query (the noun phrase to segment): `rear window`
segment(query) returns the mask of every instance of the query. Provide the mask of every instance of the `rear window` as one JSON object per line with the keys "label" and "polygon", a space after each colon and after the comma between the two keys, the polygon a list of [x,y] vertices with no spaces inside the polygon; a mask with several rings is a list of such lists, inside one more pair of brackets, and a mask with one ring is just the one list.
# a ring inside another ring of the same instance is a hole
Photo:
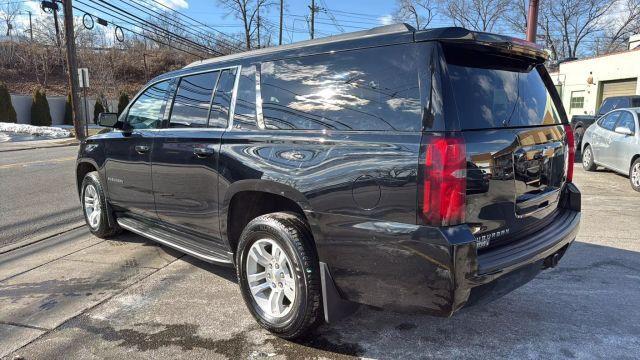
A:
{"label": "rear window", "polygon": [[541,75],[537,69],[512,69],[494,68],[486,66],[487,62],[477,67],[472,64],[448,64],[450,82],[453,89],[459,119],[462,129],[477,129],[544,125],[557,124],[561,122],[559,115]]}

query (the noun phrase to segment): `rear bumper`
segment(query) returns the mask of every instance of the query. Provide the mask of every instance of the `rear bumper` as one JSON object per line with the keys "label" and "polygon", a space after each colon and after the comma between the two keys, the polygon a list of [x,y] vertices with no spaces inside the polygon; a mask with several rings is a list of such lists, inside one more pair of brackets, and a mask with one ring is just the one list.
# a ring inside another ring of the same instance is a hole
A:
{"label": "rear bumper", "polygon": [[307,214],[316,217],[322,228],[314,230],[333,235],[330,240],[317,235],[316,240],[320,261],[327,264],[334,282],[342,298],[351,301],[402,312],[421,312],[441,316],[449,316],[464,306],[497,298],[526,283],[545,267],[544,260],[555,254],[561,257],[577,235],[580,219],[580,192],[570,183],[563,193],[560,207],[553,222],[542,231],[520,241],[478,254],[476,242],[467,225],[444,228],[437,228],[386,222],[363,222],[359,219],[321,214]]}

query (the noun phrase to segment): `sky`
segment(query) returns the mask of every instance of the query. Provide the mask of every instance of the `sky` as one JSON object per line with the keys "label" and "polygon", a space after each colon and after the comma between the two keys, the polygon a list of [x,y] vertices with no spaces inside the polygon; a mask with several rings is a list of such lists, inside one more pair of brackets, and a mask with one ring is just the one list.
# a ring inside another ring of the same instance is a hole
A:
{"label": "sky", "polygon": [[[332,13],[345,32],[350,32],[373,27],[392,22],[391,15],[396,4],[395,0],[316,0],[316,6],[320,6],[323,10],[316,16],[316,31],[319,37],[332,34],[337,34],[341,32],[332,22],[328,13]],[[242,31],[241,22],[233,17],[233,15],[226,16],[229,12],[215,0],[162,0],[174,8],[225,32],[235,32]],[[285,0],[285,30],[283,36],[286,42],[296,41],[308,39],[309,35],[306,17],[310,14],[310,0]],[[263,14],[271,24],[277,25],[279,20],[279,6],[274,6],[267,14]]]}

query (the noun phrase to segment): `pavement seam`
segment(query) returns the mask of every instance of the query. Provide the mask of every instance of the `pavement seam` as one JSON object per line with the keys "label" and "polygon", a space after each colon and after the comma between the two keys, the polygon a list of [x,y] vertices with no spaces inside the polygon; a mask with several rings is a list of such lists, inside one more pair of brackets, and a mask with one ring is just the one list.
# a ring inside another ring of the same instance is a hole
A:
{"label": "pavement seam", "polygon": [[[68,259],[62,258],[59,260],[67,261],[78,262],[90,264],[95,264],[108,265],[113,264],[108,262],[92,261],[88,260],[72,259]],[[149,266],[135,266],[135,268],[148,269],[153,270],[157,270],[161,269],[161,268]]]}
{"label": "pavement seam", "polygon": [[33,329],[46,332],[52,330],[47,328],[42,327],[19,323],[7,321],[0,321],[0,324],[13,326],[17,327],[21,327]]}
{"label": "pavement seam", "polygon": [[71,228],[49,235],[43,237],[39,239],[29,240],[22,241],[12,245],[8,245],[4,248],[0,248],[0,255],[16,250],[20,249],[39,242],[55,237],[80,228],[85,225],[85,222],[79,222]]}
{"label": "pavement seam", "polygon": [[151,276],[186,256],[187,255],[183,254],[176,258],[162,267],[154,270],[147,275],[141,278],[118,291],[107,297],[95,304],[83,310],[77,314],[65,320],[61,323],[53,328],[47,330],[30,341],[7,355],[16,354],[21,350],[45,336],[52,332],[53,332],[62,327],[66,324],[83,315],[89,312],[108,301],[117,296],[121,294],[127,290],[137,285]]}
{"label": "pavement seam", "polygon": [[101,240],[101,241],[74,251],[46,262],[32,268],[13,275],[3,279],[0,279],[0,283],[29,272],[56,261],[63,259],[68,256],[72,255],[76,253],[105,242],[107,240]]}

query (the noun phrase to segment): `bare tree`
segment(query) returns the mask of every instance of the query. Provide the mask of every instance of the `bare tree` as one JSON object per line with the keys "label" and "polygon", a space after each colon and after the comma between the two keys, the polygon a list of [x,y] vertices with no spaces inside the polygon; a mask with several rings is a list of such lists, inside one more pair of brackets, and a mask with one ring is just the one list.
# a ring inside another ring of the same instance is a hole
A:
{"label": "bare tree", "polygon": [[[611,0],[559,0],[550,2],[549,6],[541,18],[545,20],[540,24],[543,29],[551,38],[560,36],[559,46],[557,46],[556,51],[566,57],[577,57],[580,53],[582,45],[587,41],[605,28],[605,19],[616,2]],[[556,38],[555,42],[557,45],[558,41]]]}
{"label": "bare tree", "polygon": [[398,21],[412,23],[418,30],[426,29],[435,17],[437,5],[433,0],[397,0],[397,8],[394,15],[394,19]]}
{"label": "bare tree", "polygon": [[6,36],[11,36],[11,30],[16,27],[14,21],[18,15],[21,10],[22,12],[23,1],[18,1],[9,0],[0,5],[0,17],[6,27]]}
{"label": "bare tree", "polygon": [[609,53],[626,49],[627,41],[630,36],[635,34],[640,33],[640,0],[621,0],[616,2],[615,11],[611,11],[611,15],[608,15],[604,25],[605,29],[602,43],[598,44],[594,50],[597,53]]}
{"label": "bare tree", "polygon": [[506,12],[509,10],[510,0],[452,0],[450,1],[440,0],[441,6],[445,15],[449,17],[455,25],[478,31],[493,31],[495,25],[503,19]]}
{"label": "bare tree", "polygon": [[268,0],[218,0],[218,3],[226,7],[230,10],[230,14],[232,14],[238,19],[242,21],[244,29],[246,49],[250,50],[252,46],[252,39],[254,38],[254,34],[260,25],[258,22],[259,11],[266,10],[272,3]]}

